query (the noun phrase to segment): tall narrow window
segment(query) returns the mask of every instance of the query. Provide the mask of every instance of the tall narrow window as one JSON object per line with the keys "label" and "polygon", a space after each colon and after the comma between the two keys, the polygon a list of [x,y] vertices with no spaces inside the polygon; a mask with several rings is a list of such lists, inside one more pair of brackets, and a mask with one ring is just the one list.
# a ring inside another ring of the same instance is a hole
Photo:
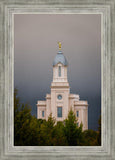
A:
{"label": "tall narrow window", "polygon": [[57,117],[62,117],[62,107],[57,107]]}
{"label": "tall narrow window", "polygon": [[61,66],[59,66],[58,71],[58,76],[61,77]]}
{"label": "tall narrow window", "polygon": [[42,117],[44,117],[44,111],[42,111]]}
{"label": "tall narrow window", "polygon": [[76,117],[79,117],[79,111],[76,111]]}

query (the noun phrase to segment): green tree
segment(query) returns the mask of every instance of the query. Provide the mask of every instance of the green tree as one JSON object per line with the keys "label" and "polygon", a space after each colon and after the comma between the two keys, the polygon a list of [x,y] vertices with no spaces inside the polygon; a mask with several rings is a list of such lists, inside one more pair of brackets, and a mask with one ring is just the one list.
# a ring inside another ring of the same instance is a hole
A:
{"label": "green tree", "polygon": [[64,123],[62,122],[57,122],[57,123],[54,127],[54,132],[53,141],[53,145],[56,146],[67,146],[68,144],[67,139],[64,133]]}
{"label": "green tree", "polygon": [[86,130],[83,132],[84,136],[84,145],[87,146],[97,146],[98,145],[97,141],[97,137],[98,135],[97,131],[92,130],[90,129],[91,130]]}
{"label": "green tree", "polygon": [[54,130],[55,118],[52,117],[52,114],[50,114],[48,118],[48,121],[45,122],[41,124],[40,131],[40,145],[47,145],[52,146],[53,144]]}
{"label": "green tree", "polygon": [[37,119],[33,116],[31,114],[31,107],[27,104],[20,103],[20,100],[18,96],[18,91],[16,88],[14,91],[14,145],[22,146],[25,145],[37,145],[38,141],[38,135],[37,137],[39,130],[38,125],[39,127]]}
{"label": "green tree", "polygon": [[65,135],[67,139],[68,143],[68,145],[73,146],[82,144],[82,123],[79,128],[78,126],[77,123],[77,121],[76,117],[73,111],[71,109],[68,114],[68,118],[64,121],[65,124],[64,129]]}
{"label": "green tree", "polygon": [[100,146],[101,144],[101,115],[98,121],[98,126],[99,124],[98,129],[98,131],[90,130],[86,130],[83,132],[84,136],[84,145],[87,146]]}

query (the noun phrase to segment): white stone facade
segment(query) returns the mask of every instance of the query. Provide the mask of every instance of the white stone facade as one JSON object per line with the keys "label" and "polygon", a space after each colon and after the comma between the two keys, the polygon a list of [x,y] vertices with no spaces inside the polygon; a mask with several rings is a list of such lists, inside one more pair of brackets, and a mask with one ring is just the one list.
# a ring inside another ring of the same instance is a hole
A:
{"label": "white stone facade", "polygon": [[66,119],[68,115],[69,110],[72,108],[78,120],[78,124],[79,126],[82,121],[83,126],[83,130],[89,129],[88,128],[88,102],[86,101],[81,101],[79,95],[77,94],[70,94],[70,88],[67,77],[67,65],[63,64],[59,57],[59,59],[53,67],[53,80],[51,84],[51,92],[50,94],[46,94],[46,101],[37,101],[37,118],[40,119],[45,119],[47,120],[51,112],[52,114],[52,116],[55,117],[56,121],[62,121]]}

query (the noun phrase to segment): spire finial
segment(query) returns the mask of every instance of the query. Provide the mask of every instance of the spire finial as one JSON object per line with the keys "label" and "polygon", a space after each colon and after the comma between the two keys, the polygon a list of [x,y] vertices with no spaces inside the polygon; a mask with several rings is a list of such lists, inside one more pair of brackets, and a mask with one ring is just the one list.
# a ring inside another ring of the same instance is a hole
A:
{"label": "spire finial", "polygon": [[61,50],[61,42],[58,42],[59,46],[59,50]]}

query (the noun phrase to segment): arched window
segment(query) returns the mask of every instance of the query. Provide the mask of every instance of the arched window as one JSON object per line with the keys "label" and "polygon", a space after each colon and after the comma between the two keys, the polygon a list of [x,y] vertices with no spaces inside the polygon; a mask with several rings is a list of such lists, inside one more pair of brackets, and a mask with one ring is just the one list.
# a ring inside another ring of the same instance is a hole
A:
{"label": "arched window", "polygon": [[61,77],[61,66],[59,66],[58,71],[58,76]]}

